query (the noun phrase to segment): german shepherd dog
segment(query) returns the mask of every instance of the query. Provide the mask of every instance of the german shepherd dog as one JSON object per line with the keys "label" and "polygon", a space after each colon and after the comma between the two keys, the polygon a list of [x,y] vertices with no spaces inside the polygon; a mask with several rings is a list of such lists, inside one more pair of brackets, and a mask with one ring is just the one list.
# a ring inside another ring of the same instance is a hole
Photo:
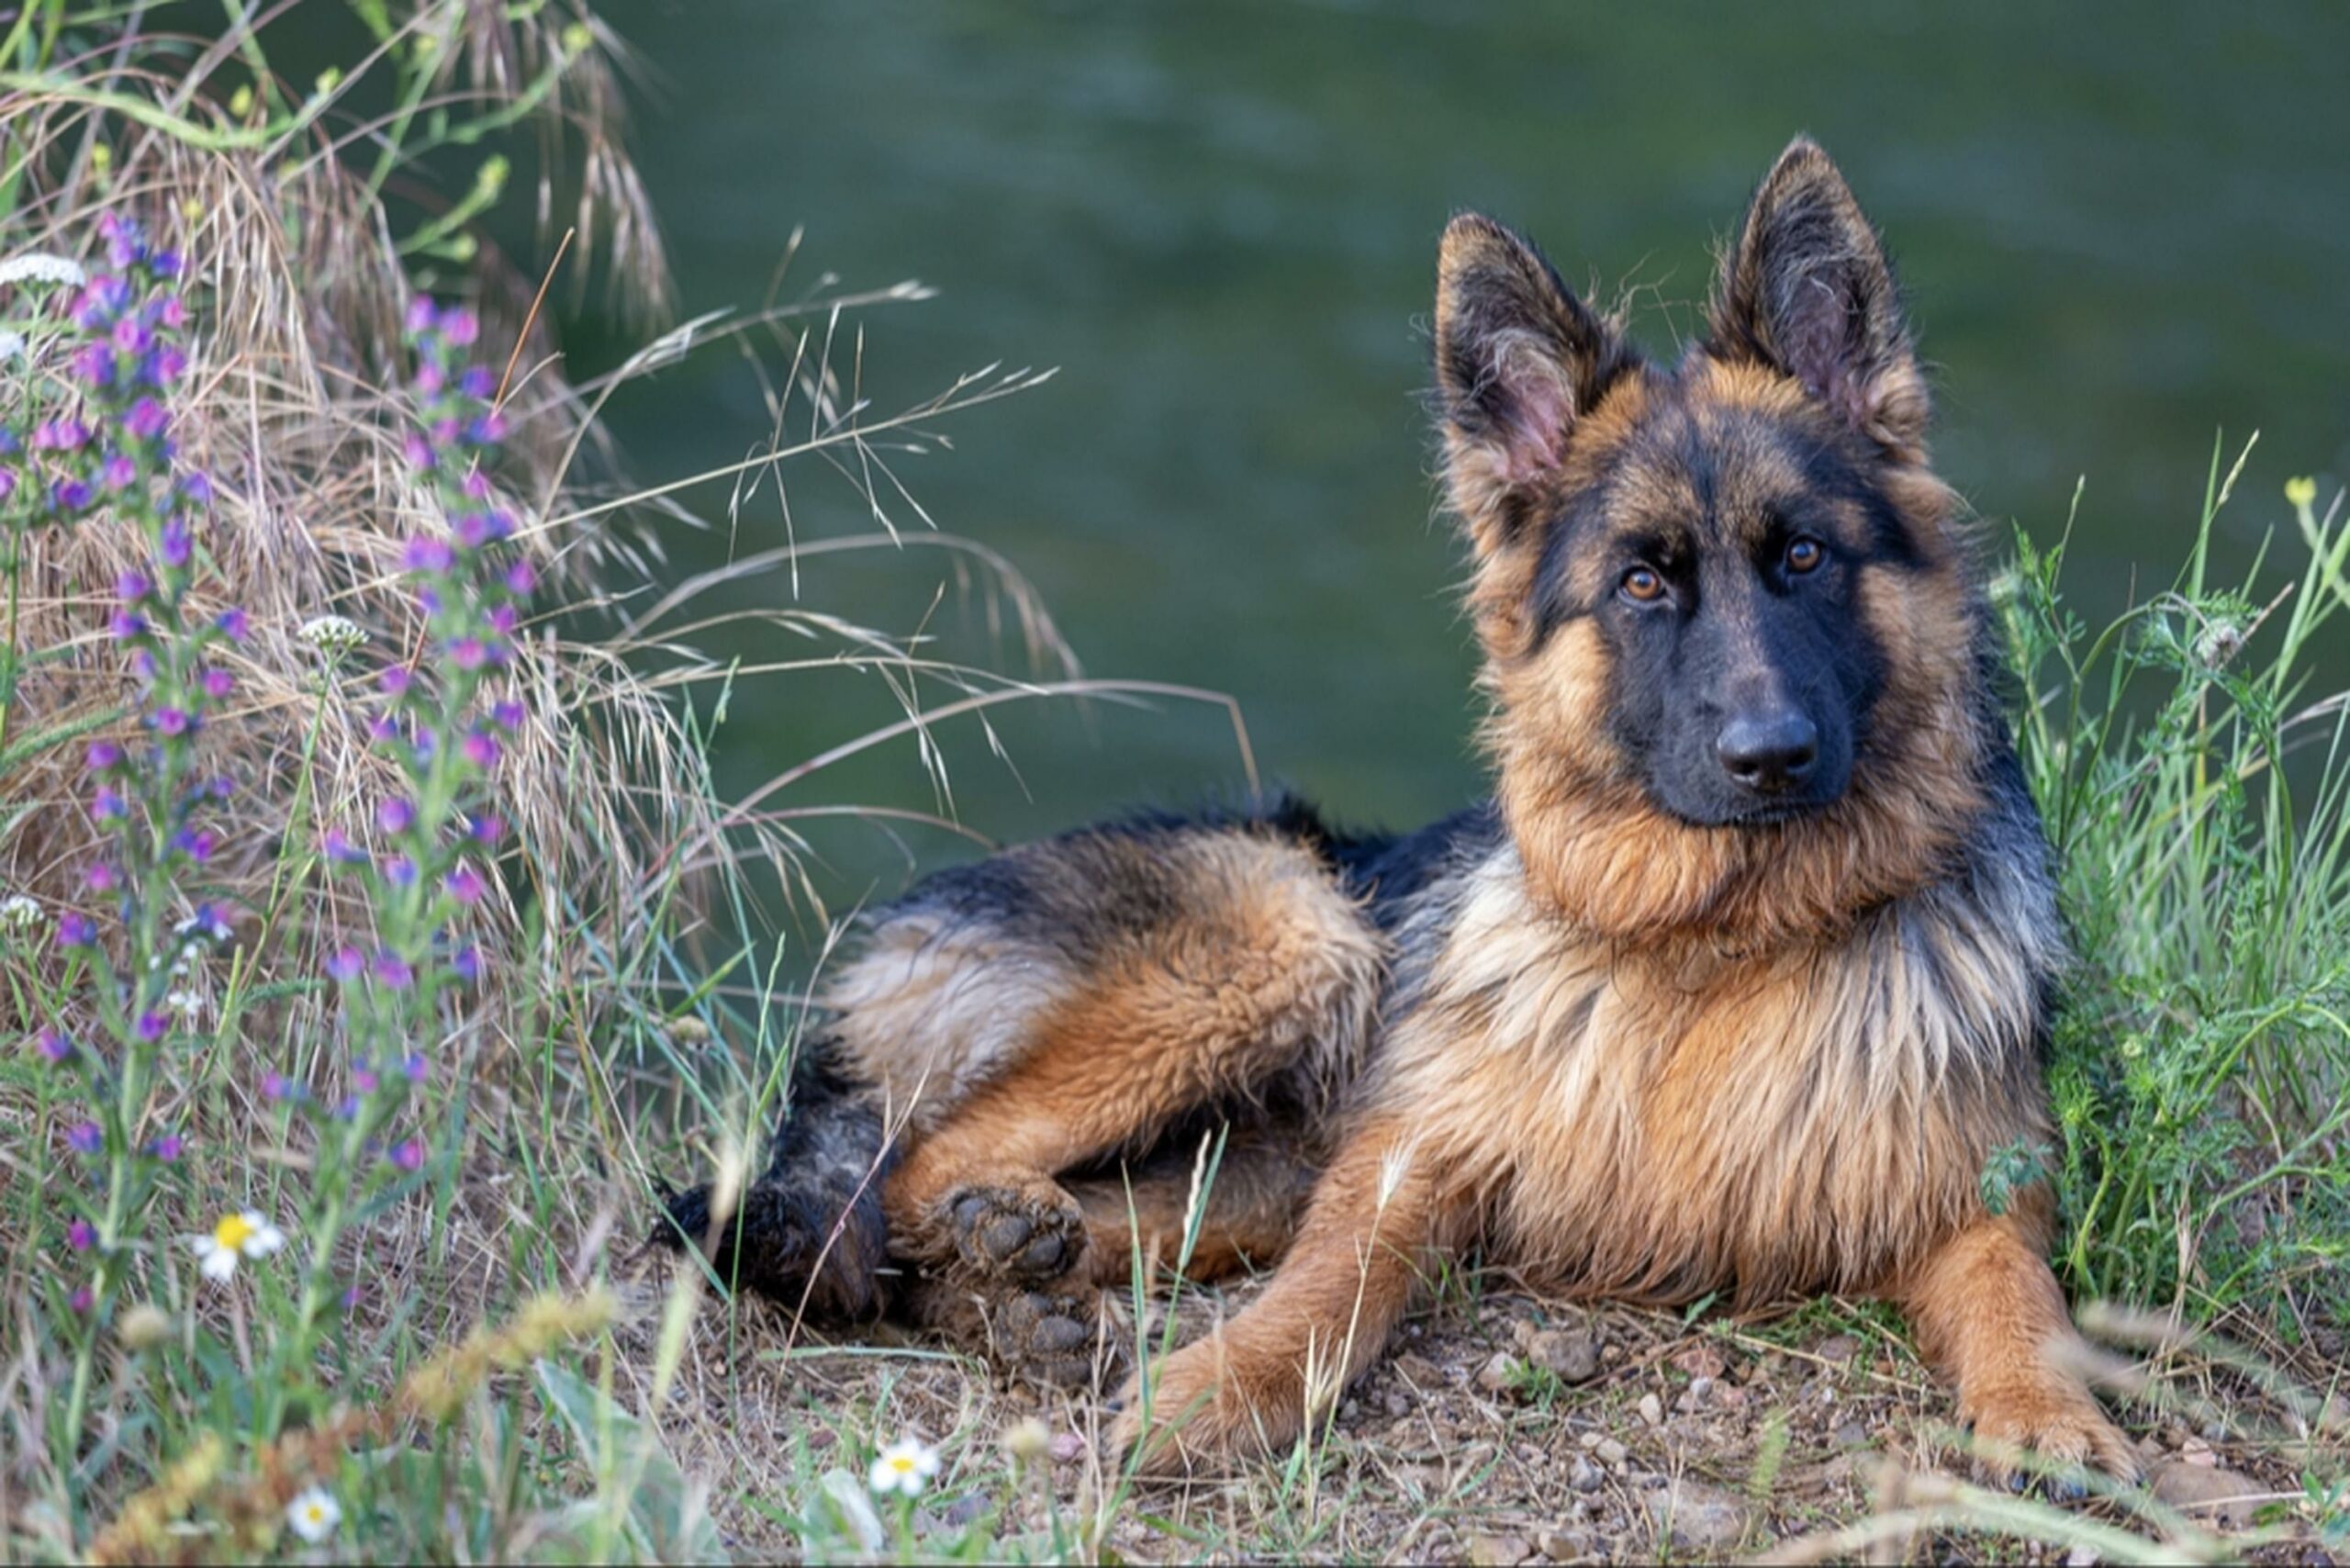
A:
{"label": "german shepherd dog", "polygon": [[[971,1337],[1019,1370],[1061,1383],[1093,1376],[1105,1287],[1189,1241],[1192,1275],[1276,1266],[1258,1300],[1125,1393],[1114,1440],[1181,1463],[1280,1448],[1370,1363],[1438,1261],[1472,1250],[1564,1295],[1675,1305],[1718,1292],[1751,1309],[1830,1291],[1897,1302],[1996,1467],[2020,1454],[2132,1475],[2133,1452],[2074,1370],[2068,1312],[2047,1261],[2053,1202],[2042,1183],[1995,1212],[1980,1180],[1994,1151],[2053,1137],[2039,1058],[2064,948],[2044,839],[1993,690],[1997,654],[1960,505],[1927,463],[1928,396],[1881,241],[1824,151],[1798,139],[1764,178],[1723,262],[1704,336],[1675,365],[1649,362],[1518,236],[1480,215],[1455,218],[1441,240],[1434,323],[1438,418],[1449,500],[1467,541],[1494,798],[1408,836],[1351,837],[1292,802],[1205,818],[1149,817],[1091,828],[934,876],[868,918],[856,955],[833,974],[767,1171],[739,1193],[672,1197],[666,1236],[702,1246],[719,1275],[835,1321],[887,1312]],[[1215,1181],[1189,1213],[1203,1138],[1224,1139]]]}

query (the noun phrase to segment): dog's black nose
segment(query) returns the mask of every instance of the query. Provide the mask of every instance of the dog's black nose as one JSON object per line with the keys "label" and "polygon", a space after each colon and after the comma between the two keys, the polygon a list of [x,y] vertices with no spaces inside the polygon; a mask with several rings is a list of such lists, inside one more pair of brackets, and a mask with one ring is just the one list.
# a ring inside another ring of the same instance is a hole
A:
{"label": "dog's black nose", "polygon": [[1725,724],[1717,740],[1717,756],[1731,778],[1742,787],[1762,793],[1778,793],[1802,783],[1811,772],[1818,756],[1818,730],[1809,718],[1791,709],[1737,716]]}

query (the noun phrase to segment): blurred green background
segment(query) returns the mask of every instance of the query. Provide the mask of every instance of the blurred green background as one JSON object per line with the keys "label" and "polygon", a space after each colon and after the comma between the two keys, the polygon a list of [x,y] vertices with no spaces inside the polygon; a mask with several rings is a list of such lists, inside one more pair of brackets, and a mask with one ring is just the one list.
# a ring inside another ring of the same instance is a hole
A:
{"label": "blurred green background", "polygon": [[[1892,242],[1940,387],[1941,466],[1987,519],[2055,535],[2085,476],[2071,584],[2085,610],[2108,611],[2177,570],[2194,524],[2216,438],[2262,433],[2225,531],[2239,565],[2288,514],[2279,491],[2288,474],[2342,472],[2350,421],[2350,149],[2341,108],[2350,12],[2337,4],[2045,8],[1912,5],[1609,7],[1201,0],[1146,7],[838,0],[610,0],[599,8],[642,54],[636,151],[666,227],[687,310],[761,303],[793,227],[808,230],[785,294],[831,271],[855,286],[921,277],[940,298],[862,312],[864,389],[888,413],[990,362],[1061,367],[1045,387],[942,423],[957,447],[900,472],[941,526],[1002,550],[1033,577],[1091,672],[1211,686],[1240,700],[1264,768],[1355,821],[1406,824],[1455,807],[1480,788],[1453,542],[1431,518],[1430,448],[1419,406],[1434,245],[1450,211],[1478,207],[1530,232],[1577,285],[1639,289],[1639,330],[1663,353],[1695,328],[1717,244],[1773,155],[1798,129],[1825,141]],[[1003,839],[1064,827],[1124,803],[1183,803],[1240,784],[1228,722],[1212,708],[1050,704],[996,713],[1007,765],[968,719],[942,730],[960,819]],[[609,415],[636,477],[665,479],[745,456],[767,432],[760,375],[721,351],[628,390]],[[834,673],[752,685],[733,702],[717,759],[730,794],[896,714],[880,680]],[[922,622],[947,574],[941,555],[831,555],[801,566],[800,602],[900,632]],[[800,781],[770,803],[938,804],[908,742]],[[718,530],[664,533],[679,574],[782,541],[771,499],[728,518],[722,485],[687,498]],[[834,822],[817,840],[837,897],[900,886],[905,863],[873,829]],[[872,527],[852,487],[803,465],[791,497],[800,539]],[[953,655],[990,657],[985,614],[950,588],[931,621]],[[592,313],[565,329],[583,370],[611,363],[630,340]],[[789,600],[790,579],[773,573],[734,588],[729,605]],[[762,633],[702,641],[753,660],[791,651]],[[968,847],[912,828],[924,863]]]}

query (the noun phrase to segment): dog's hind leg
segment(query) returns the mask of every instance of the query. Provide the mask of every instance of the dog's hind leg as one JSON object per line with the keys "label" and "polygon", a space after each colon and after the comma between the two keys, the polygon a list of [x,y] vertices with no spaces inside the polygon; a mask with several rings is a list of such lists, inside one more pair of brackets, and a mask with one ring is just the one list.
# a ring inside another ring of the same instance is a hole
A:
{"label": "dog's hind leg", "polygon": [[1141,1162],[1070,1180],[1065,1183],[1084,1212],[1093,1272],[1103,1287],[1114,1289],[1129,1283],[1138,1264],[1147,1282],[1180,1268],[1184,1277],[1203,1283],[1248,1269],[1268,1269],[1286,1251],[1309,1198],[1317,1170],[1304,1159],[1305,1128],[1253,1126],[1232,1131],[1217,1152],[1215,1131],[1204,1131],[1197,1140],[1178,1136]]}
{"label": "dog's hind leg", "polygon": [[[1086,1213],[1059,1180],[1064,1173],[1157,1145],[1176,1122],[1213,1103],[1309,1096],[1349,1074],[1360,1060],[1382,979],[1383,946],[1361,909],[1307,846],[1260,828],[1214,826],[1130,834],[1102,833],[1035,846],[990,865],[992,881],[976,892],[948,884],[901,917],[927,920],[918,946],[880,928],[836,1013],[835,1034],[860,1074],[906,1107],[911,1121],[903,1158],[883,1188],[893,1250],[921,1262],[1031,1288],[1075,1271],[1085,1250]],[[993,1005],[1020,984],[1016,1006]]]}

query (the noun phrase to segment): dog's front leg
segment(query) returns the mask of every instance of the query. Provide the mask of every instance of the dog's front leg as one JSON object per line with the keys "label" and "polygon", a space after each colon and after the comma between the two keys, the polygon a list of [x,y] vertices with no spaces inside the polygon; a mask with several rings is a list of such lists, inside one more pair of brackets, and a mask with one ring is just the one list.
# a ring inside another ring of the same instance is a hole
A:
{"label": "dog's front leg", "polygon": [[1264,1294],[1237,1318],[1165,1360],[1152,1376],[1147,1420],[1139,1376],[1127,1385],[1112,1440],[1121,1453],[1142,1444],[1145,1467],[1163,1471],[1276,1450],[1293,1440],[1312,1415],[1329,1405],[1379,1353],[1424,1272],[1437,1225],[1434,1174],[1415,1162],[1406,1130],[1394,1117],[1372,1117],[1355,1128],[1315,1188],[1304,1226]]}
{"label": "dog's front leg", "polygon": [[2040,1227],[2013,1214],[1964,1227],[1930,1251],[1897,1292],[1925,1355],[1956,1386],[1961,1418],[1972,1424],[1985,1469],[2011,1481],[2025,1450],[2054,1467],[2092,1464],[2123,1480],[2136,1477],[2139,1468],[2132,1444],[2108,1418],[2078,1370],[2078,1337],[2043,1251],[2028,1238]]}

